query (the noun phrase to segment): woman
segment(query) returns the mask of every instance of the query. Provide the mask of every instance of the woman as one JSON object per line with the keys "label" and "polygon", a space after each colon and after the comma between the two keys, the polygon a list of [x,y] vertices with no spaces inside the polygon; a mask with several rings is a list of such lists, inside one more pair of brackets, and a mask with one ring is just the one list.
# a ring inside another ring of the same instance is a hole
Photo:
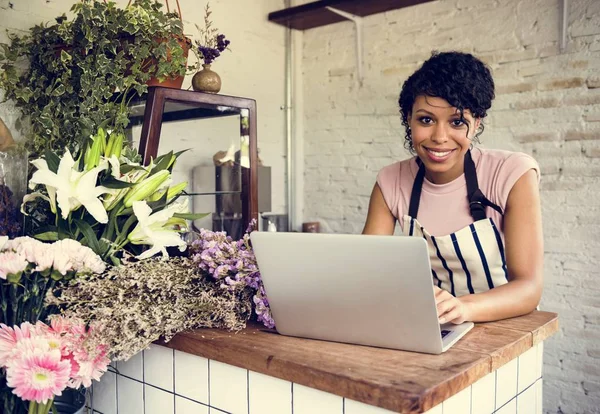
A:
{"label": "woman", "polygon": [[542,290],[543,247],[539,190],[539,168],[534,159],[523,153],[472,148],[483,130],[482,120],[486,115],[494,97],[494,83],[488,68],[472,55],[458,52],[434,53],[404,84],[399,99],[403,123],[406,130],[406,146],[416,157],[387,166],[380,171],[371,195],[368,214],[363,234],[393,235],[397,219],[405,235],[424,237],[429,247],[433,280],[440,323],[450,322],[454,323],[491,321],[525,314],[535,309],[539,302]]}

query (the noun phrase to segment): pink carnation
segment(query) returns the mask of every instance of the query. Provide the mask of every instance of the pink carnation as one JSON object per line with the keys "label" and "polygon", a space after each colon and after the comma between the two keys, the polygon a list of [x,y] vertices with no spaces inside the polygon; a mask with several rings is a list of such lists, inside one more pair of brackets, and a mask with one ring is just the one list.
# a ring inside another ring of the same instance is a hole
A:
{"label": "pink carnation", "polygon": [[39,253],[40,249],[49,249],[50,245],[29,237],[26,236],[22,237],[18,237],[14,239],[8,240],[5,245],[4,244],[2,250],[11,250],[24,256],[28,261],[32,263],[36,262],[36,257]]}
{"label": "pink carnation", "polygon": [[61,355],[60,351],[55,349],[47,352],[31,352],[23,355],[11,365],[11,369],[7,370],[7,386],[14,388],[13,393],[25,400],[41,403],[45,403],[56,396],[60,396],[63,390],[67,385],[71,368],[69,361],[61,360]]}
{"label": "pink carnation", "polygon": [[17,253],[7,251],[7,252],[0,253],[0,279],[6,279],[9,274],[19,274],[27,268],[28,263],[25,257]]}

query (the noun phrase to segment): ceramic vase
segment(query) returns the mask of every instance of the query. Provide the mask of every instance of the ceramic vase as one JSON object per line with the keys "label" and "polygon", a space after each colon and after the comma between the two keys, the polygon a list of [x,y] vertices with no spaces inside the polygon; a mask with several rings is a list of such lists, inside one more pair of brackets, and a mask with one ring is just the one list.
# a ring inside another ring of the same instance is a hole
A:
{"label": "ceramic vase", "polygon": [[192,79],[192,86],[194,90],[198,92],[217,93],[221,90],[221,79],[219,75],[215,72],[210,69],[211,68],[211,64],[203,64],[203,69],[195,74]]}

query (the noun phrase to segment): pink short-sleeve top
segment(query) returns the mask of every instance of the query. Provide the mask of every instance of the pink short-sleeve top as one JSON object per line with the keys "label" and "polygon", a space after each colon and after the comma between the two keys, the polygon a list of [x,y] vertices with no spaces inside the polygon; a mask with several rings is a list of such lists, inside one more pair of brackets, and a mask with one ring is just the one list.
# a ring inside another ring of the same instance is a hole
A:
{"label": "pink short-sleeve top", "polygon": [[[447,184],[435,184],[424,178],[417,220],[434,236],[444,236],[459,230],[474,222],[469,211],[466,181],[464,174]],[[489,149],[475,148],[471,151],[476,170],[480,189],[486,197],[504,211],[509,194],[514,184],[523,174],[531,169],[535,169],[539,181],[540,173],[538,163],[530,156],[523,153]],[[378,173],[377,182],[389,209],[402,226],[402,217],[407,214],[414,180],[418,171],[416,156],[385,167]],[[495,210],[488,207],[485,214],[494,221],[502,232],[503,226],[503,216]]]}

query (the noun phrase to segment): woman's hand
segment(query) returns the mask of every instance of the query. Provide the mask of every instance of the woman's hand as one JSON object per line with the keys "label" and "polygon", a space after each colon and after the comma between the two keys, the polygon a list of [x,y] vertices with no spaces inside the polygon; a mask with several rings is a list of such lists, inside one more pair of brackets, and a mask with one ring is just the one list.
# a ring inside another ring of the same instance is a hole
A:
{"label": "woman's hand", "polygon": [[441,324],[449,322],[456,324],[460,324],[471,319],[468,314],[468,305],[459,298],[453,296],[448,292],[434,285],[434,290],[440,325]]}

